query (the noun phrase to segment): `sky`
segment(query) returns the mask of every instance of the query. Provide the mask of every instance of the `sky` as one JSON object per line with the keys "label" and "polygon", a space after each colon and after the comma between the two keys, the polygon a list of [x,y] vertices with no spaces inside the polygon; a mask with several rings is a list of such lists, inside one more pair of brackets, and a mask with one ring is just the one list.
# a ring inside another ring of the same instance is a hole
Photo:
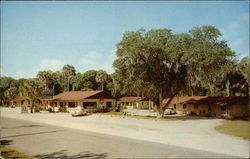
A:
{"label": "sky", "polygon": [[35,77],[38,71],[45,70],[60,71],[65,64],[70,64],[74,66],[77,72],[84,72],[91,69],[102,69],[110,73],[114,72],[112,65],[115,58],[116,44],[121,40],[124,33],[128,31],[134,31],[144,27],[147,30],[161,28],[167,28],[171,29],[173,33],[186,33],[194,27],[206,25],[211,25],[217,27],[223,35],[222,39],[226,40],[230,48],[236,52],[239,60],[243,57],[249,55],[249,2],[245,1],[206,1],[202,2],[192,1],[135,1],[137,2],[125,1],[116,2],[114,1],[84,1],[49,1],[3,2],[1,0],[1,76],[10,76],[14,78],[26,78]]}

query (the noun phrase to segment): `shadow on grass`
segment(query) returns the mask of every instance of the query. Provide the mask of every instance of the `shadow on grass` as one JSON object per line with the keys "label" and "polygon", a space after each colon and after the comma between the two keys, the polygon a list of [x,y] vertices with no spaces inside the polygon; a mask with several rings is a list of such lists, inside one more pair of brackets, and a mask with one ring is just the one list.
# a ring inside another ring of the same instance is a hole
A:
{"label": "shadow on grass", "polygon": [[17,151],[17,150],[4,146],[1,145],[0,148],[0,153],[1,151],[0,158],[1,159],[3,158],[8,159],[32,159],[26,155],[22,153]]}
{"label": "shadow on grass", "polygon": [[88,152],[89,151],[84,151],[75,155],[67,155],[67,150],[61,150],[61,151],[50,153],[42,154],[34,156],[33,157],[41,159],[80,159],[87,158],[96,159],[100,159],[107,158],[108,157],[107,153],[101,153],[97,154]]}
{"label": "shadow on grass", "polygon": [[12,141],[13,140],[0,140],[0,144],[1,146],[10,145]]}

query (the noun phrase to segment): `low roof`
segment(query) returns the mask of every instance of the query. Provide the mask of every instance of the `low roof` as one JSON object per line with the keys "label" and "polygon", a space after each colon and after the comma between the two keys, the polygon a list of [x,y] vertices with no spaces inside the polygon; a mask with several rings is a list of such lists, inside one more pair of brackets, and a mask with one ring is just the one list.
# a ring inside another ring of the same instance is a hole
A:
{"label": "low roof", "polygon": [[144,101],[148,100],[144,97],[128,96],[126,96],[119,99],[121,102],[132,102],[140,101]]}
{"label": "low roof", "polygon": [[[209,96],[185,96],[181,97],[175,97],[171,102],[171,104],[211,104],[223,106],[238,103],[248,103],[249,99],[248,97],[244,96],[231,96],[227,97]],[[165,99],[164,101],[165,103],[170,99]]]}
{"label": "low roof", "polygon": [[27,100],[28,98],[29,97],[24,97],[18,96],[13,99],[11,100],[13,101],[17,101],[15,102],[20,101]]}
{"label": "low roof", "polygon": [[[98,91],[76,91],[64,92],[57,95],[53,97],[53,100],[80,100],[84,99],[89,98],[98,94],[103,93],[108,94],[105,92],[100,90]],[[114,98],[111,96],[110,94],[110,98]]]}
{"label": "low roof", "polygon": [[[177,96],[173,98],[171,102],[173,104],[187,104],[183,102],[189,101],[191,102],[192,101],[197,101],[203,98],[205,98],[208,96]],[[163,100],[163,104],[167,103],[169,100],[169,98],[167,98]]]}
{"label": "low roof", "polygon": [[45,96],[41,98],[38,100],[43,101],[52,100],[54,98],[51,96]]}

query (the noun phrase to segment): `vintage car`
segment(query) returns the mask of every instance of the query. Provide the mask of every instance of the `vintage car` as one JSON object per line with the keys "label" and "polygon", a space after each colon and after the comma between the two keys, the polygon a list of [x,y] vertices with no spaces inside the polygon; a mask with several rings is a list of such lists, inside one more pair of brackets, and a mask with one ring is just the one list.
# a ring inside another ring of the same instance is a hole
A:
{"label": "vintage car", "polygon": [[82,116],[87,115],[87,110],[82,107],[79,106],[77,107],[70,111],[70,112],[73,117],[76,116]]}
{"label": "vintage car", "polygon": [[176,110],[173,108],[167,108],[164,113],[166,115],[176,114]]}

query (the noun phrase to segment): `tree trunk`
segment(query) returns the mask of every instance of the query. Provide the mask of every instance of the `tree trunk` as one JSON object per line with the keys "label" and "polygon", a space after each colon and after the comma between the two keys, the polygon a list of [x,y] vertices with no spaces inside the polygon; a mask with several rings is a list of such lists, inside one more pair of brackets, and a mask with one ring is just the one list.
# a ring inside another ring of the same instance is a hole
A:
{"label": "tree trunk", "polygon": [[34,106],[34,102],[32,100],[31,105],[31,113],[33,113]]}
{"label": "tree trunk", "polygon": [[162,96],[162,89],[159,94],[159,105],[157,105],[157,118],[161,118],[165,115],[164,114],[162,107],[162,99],[163,101]]}
{"label": "tree trunk", "polygon": [[191,96],[194,96],[194,93],[192,92],[194,92],[192,87],[191,89]]}
{"label": "tree trunk", "polygon": [[102,85],[102,92],[104,88],[103,85],[105,84],[102,83],[101,87]]}
{"label": "tree trunk", "polygon": [[157,106],[157,118],[162,118],[163,116],[163,112],[161,108],[159,107],[161,106]]}

